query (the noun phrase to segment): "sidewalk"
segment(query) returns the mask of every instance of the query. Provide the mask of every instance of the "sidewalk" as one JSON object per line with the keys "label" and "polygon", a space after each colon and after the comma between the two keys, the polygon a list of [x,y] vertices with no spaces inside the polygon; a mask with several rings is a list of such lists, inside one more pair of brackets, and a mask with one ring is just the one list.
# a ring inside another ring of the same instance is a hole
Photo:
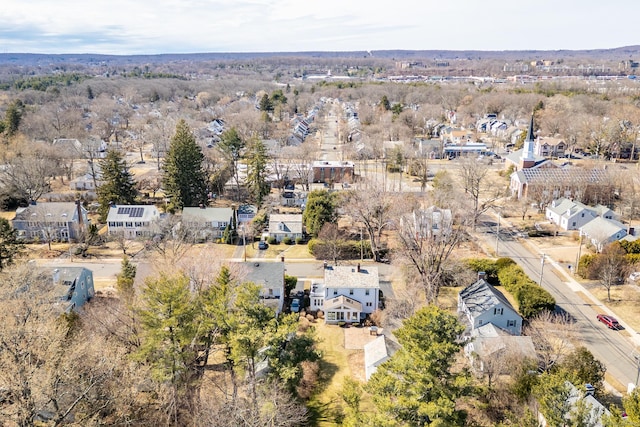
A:
{"label": "sidewalk", "polygon": [[[628,325],[624,320],[619,317],[601,301],[596,298],[593,294],[580,283],[574,279],[575,278],[553,259],[549,255],[545,255],[545,262],[552,266],[555,271],[559,272],[566,283],[573,292],[581,292],[596,306],[603,312],[612,316],[614,316],[630,335],[630,338],[634,345],[640,346],[640,334]],[[528,247],[530,251],[535,252],[536,255],[544,253],[535,243],[529,240],[524,240],[524,245]],[[510,227],[514,226],[507,219],[501,218],[502,223]],[[497,217],[493,212],[486,212],[491,215]]]}

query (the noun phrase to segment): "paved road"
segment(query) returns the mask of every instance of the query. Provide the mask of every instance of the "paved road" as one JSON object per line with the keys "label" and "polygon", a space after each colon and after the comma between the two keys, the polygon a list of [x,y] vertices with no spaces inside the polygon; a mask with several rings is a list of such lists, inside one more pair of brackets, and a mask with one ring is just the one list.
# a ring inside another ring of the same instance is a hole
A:
{"label": "paved road", "polygon": [[[630,338],[622,331],[612,331],[596,320],[596,315],[601,312],[607,312],[602,303],[594,302],[586,302],[577,292],[585,292],[578,284],[557,273],[548,260],[542,268],[541,254],[533,253],[512,235],[508,229],[500,233],[498,245],[499,255],[510,257],[516,261],[532,279],[538,282],[542,273],[542,286],[549,291],[555,299],[558,306],[569,314],[575,321],[576,338],[586,346],[596,358],[605,364],[607,368],[607,372],[623,384],[635,383],[638,370],[636,361],[632,355],[637,348]],[[496,245],[496,222],[486,215],[481,217],[481,226],[477,228],[492,248]]]}

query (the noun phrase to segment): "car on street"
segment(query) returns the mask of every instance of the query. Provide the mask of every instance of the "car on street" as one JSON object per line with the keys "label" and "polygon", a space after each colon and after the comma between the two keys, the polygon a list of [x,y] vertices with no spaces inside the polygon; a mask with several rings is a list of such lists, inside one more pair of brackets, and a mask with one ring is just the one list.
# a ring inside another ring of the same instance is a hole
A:
{"label": "car on street", "polygon": [[612,316],[604,314],[598,314],[597,317],[598,320],[606,325],[609,329],[616,330],[617,330],[621,329],[621,326],[616,319]]}
{"label": "car on street", "polygon": [[258,245],[258,249],[260,250],[264,250],[268,248],[268,244],[264,241],[260,241]]}

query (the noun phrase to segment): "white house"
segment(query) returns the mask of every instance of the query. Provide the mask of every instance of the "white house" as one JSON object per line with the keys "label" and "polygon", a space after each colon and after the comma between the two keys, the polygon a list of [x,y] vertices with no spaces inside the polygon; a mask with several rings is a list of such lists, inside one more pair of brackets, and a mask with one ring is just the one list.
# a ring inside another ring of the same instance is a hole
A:
{"label": "white house", "polygon": [[324,283],[312,283],[310,295],[310,310],[324,310],[326,323],[351,322],[356,323],[365,319],[367,315],[372,313],[379,308],[379,297],[380,291],[378,269],[373,266],[362,267],[358,264],[357,266],[327,266],[324,271]]}
{"label": "white house", "polygon": [[561,198],[553,201],[545,210],[546,218],[558,226],[565,231],[578,229],[593,219],[597,216],[589,207],[579,202],[572,201],[565,198]]}
{"label": "white house", "polygon": [[553,201],[550,205],[546,207],[546,217],[552,222],[557,225],[562,229],[566,231],[571,230],[577,230],[598,216],[608,219],[615,219],[616,215],[612,210],[603,205],[599,205],[592,207],[583,204],[579,202],[570,200],[565,198],[561,198]]}
{"label": "white house", "polygon": [[302,214],[272,214],[269,218],[269,237],[273,237],[280,243],[286,236],[293,240],[299,237],[302,239],[303,235]]}
{"label": "white house", "polygon": [[458,312],[462,314],[467,318],[471,331],[488,323],[490,323],[508,332],[513,335],[521,335],[522,327],[522,318],[512,306],[502,293],[483,279],[479,279],[478,281],[461,291],[458,298]]}
{"label": "white house", "polygon": [[108,233],[111,235],[119,235],[121,232],[125,239],[134,239],[140,237],[152,237],[155,232],[155,227],[156,223],[160,218],[160,213],[155,205],[112,205],[109,210],[107,218]]}
{"label": "white house", "polygon": [[580,236],[586,236],[599,253],[609,243],[624,238],[627,234],[627,230],[624,224],[612,219],[608,219],[601,217],[597,217],[579,228]]}

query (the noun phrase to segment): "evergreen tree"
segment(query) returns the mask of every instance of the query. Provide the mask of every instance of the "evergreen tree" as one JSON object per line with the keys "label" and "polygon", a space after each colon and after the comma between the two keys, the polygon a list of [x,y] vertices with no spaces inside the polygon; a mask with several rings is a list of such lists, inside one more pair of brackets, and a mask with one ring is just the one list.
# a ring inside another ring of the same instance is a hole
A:
{"label": "evergreen tree", "polygon": [[303,219],[307,232],[315,237],[317,237],[323,225],[327,222],[333,222],[336,217],[336,204],[334,195],[325,190],[314,190],[308,194],[306,207],[303,213]]}
{"label": "evergreen tree", "polygon": [[233,174],[236,185],[236,198],[239,199],[240,192],[239,185],[239,177],[238,164],[242,154],[242,151],[245,147],[245,142],[240,136],[235,128],[232,128],[222,133],[220,142],[218,146],[227,163]]}
{"label": "evergreen tree", "polygon": [[247,161],[247,177],[246,184],[251,195],[256,204],[260,207],[265,197],[270,193],[270,187],[266,180],[268,175],[267,168],[268,154],[265,146],[261,139],[256,139],[253,142],[249,150]]}
{"label": "evergreen tree", "polygon": [[122,297],[129,301],[131,301],[134,295],[134,290],[133,286],[136,273],[136,266],[132,264],[129,259],[126,255],[123,258],[121,265],[121,272],[117,276],[117,287],[118,291]]}
{"label": "evergreen tree", "polygon": [[8,265],[12,263],[15,256],[20,253],[24,246],[18,239],[17,235],[17,231],[13,229],[9,221],[4,218],[0,218],[0,272]]}
{"label": "evergreen tree", "polygon": [[140,320],[142,343],[135,356],[139,359],[151,365],[153,380],[168,387],[172,398],[167,411],[173,425],[184,425],[180,411],[191,398],[190,393],[195,392],[194,384],[197,378],[196,365],[197,354],[194,345],[199,337],[197,324],[198,304],[195,303],[190,291],[190,278],[183,274],[172,276],[162,275],[146,282],[141,295],[142,307],[138,312]]}
{"label": "evergreen tree", "polygon": [[384,110],[388,111],[392,108],[391,107],[390,101],[389,101],[387,96],[385,95],[384,94],[380,101],[380,107]]}
{"label": "evergreen tree", "polygon": [[268,95],[265,93],[262,97],[259,104],[259,109],[264,112],[269,111],[273,111],[274,107],[272,102]]}
{"label": "evergreen tree", "polygon": [[463,345],[458,339],[464,329],[455,316],[433,305],[420,310],[410,318],[404,321],[403,326],[394,333],[402,347],[370,377],[367,387],[380,411],[396,421],[397,425],[418,426],[464,426],[464,414],[456,408],[456,399],[468,393],[469,378],[466,372],[454,372],[452,368],[455,362],[455,357]]}
{"label": "evergreen tree", "polygon": [[110,203],[116,204],[131,204],[135,203],[137,195],[137,191],[135,187],[135,182],[122,153],[115,150],[109,150],[105,158],[99,161],[102,175],[103,184],[98,187],[97,192],[97,197],[100,204],[98,211],[100,215],[100,220],[104,222],[107,218]]}
{"label": "evergreen tree", "polygon": [[5,113],[5,125],[4,129],[8,136],[13,136],[18,130],[19,126],[21,122],[22,116],[24,109],[24,105],[21,100],[14,100],[8,107]]}
{"label": "evergreen tree", "polygon": [[207,203],[207,178],[203,166],[204,156],[201,149],[197,144],[195,138],[187,124],[184,120],[180,120],[176,127],[176,131],[171,140],[170,146],[166,156],[163,168],[163,187],[167,196],[170,200],[170,209],[179,209],[186,206],[196,206]]}

